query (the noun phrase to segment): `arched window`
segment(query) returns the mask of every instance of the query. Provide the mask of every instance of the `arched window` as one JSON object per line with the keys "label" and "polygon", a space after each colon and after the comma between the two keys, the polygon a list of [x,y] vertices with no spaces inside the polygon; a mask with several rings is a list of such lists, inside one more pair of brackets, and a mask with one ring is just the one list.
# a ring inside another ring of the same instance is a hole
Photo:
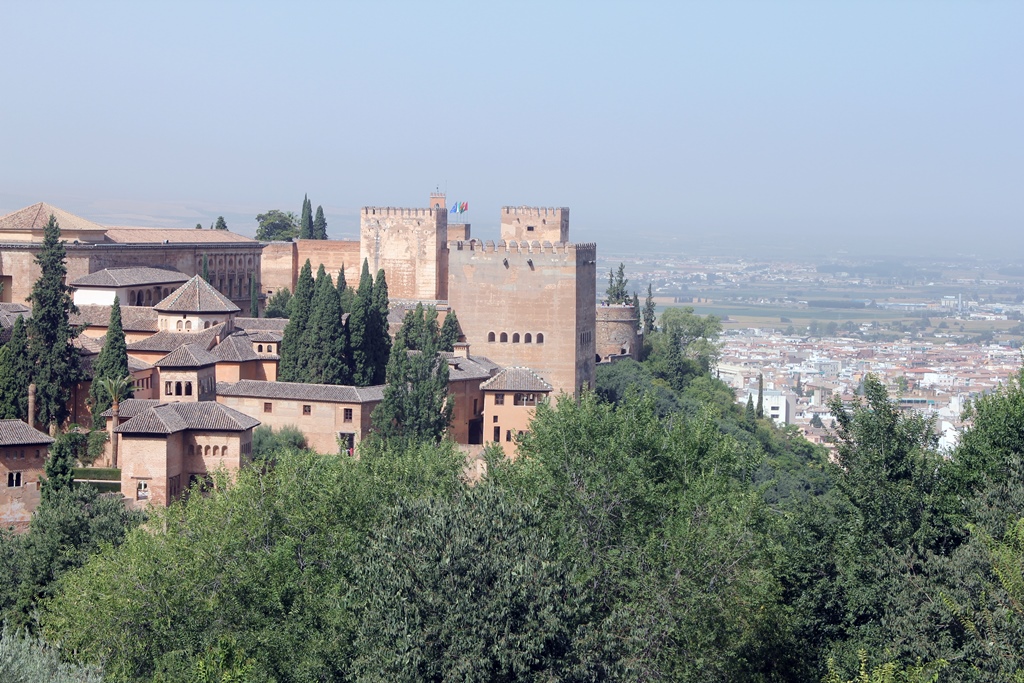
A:
{"label": "arched window", "polygon": [[221,451],[221,455],[225,458],[228,454],[228,448],[226,445],[222,447]]}
{"label": "arched window", "polygon": [[210,455],[210,453],[211,447],[208,445],[205,446],[204,454],[206,455]]}
{"label": "arched window", "polygon": [[182,382],[178,381],[179,382],[175,382],[175,395],[179,396],[182,395]]}
{"label": "arched window", "polygon": [[524,338],[524,343],[532,343],[532,337],[531,333],[525,333]]}
{"label": "arched window", "polygon": [[192,394],[192,382],[186,382],[185,385],[185,391],[184,395],[189,396],[193,395]]}
{"label": "arched window", "polygon": [[513,333],[512,338],[512,343],[519,343],[520,341],[520,334],[518,333]]}
{"label": "arched window", "polygon": [[177,322],[177,330],[181,331],[182,329],[183,331],[183,321],[179,320]]}
{"label": "arched window", "polygon": [[214,456],[218,456],[220,454],[219,451],[219,446],[215,445],[214,447],[213,445],[213,454]]}
{"label": "arched window", "polygon": [[274,348],[273,345],[268,345],[267,347],[267,351],[268,353],[272,353],[274,352]]}
{"label": "arched window", "polygon": [[136,298],[135,291],[133,290],[129,290],[128,295],[128,301],[129,305],[135,305],[136,303]]}
{"label": "arched window", "polygon": [[263,351],[263,346],[264,345],[260,344],[258,346],[258,352],[262,353]]}
{"label": "arched window", "polygon": [[489,332],[488,335],[487,341],[490,342],[494,342],[495,340],[495,333],[493,332]]}
{"label": "arched window", "polygon": [[152,293],[150,290],[146,290],[145,293],[145,301],[146,305],[150,305],[152,302]]}
{"label": "arched window", "polygon": [[210,325],[209,321],[205,321],[204,324],[204,329],[208,329],[210,326]]}
{"label": "arched window", "polygon": [[537,333],[536,338],[536,344],[540,344],[544,343],[544,337],[543,333]]}
{"label": "arched window", "polygon": [[190,321],[186,321],[185,324],[185,330],[187,331],[191,331],[192,327],[192,322]]}
{"label": "arched window", "polygon": [[164,288],[162,294],[164,299],[165,298],[170,295],[170,291],[168,288]]}
{"label": "arched window", "polygon": [[502,343],[508,342],[508,337],[507,333],[503,332],[500,335],[500,342],[504,342]]}

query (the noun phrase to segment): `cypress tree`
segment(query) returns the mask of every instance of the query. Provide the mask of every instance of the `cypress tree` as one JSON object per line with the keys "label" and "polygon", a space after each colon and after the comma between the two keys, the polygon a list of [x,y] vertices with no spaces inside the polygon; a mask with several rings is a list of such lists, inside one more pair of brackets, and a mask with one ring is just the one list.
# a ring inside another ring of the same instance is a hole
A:
{"label": "cypress tree", "polygon": [[263,312],[263,316],[267,318],[289,318],[291,294],[288,288],[280,288],[274,295],[270,297]]}
{"label": "cypress tree", "polygon": [[641,309],[639,299],[637,294],[634,290],[633,298],[631,303],[634,308],[634,316],[638,329],[640,329],[641,323]]}
{"label": "cypress tree", "polygon": [[212,229],[219,230],[228,230],[225,220],[223,216],[218,216],[218,217]]}
{"label": "cypress tree", "polygon": [[643,311],[643,332],[645,337],[656,329],[656,310],[652,293],[652,285],[649,283]]}
{"label": "cypress tree", "polygon": [[[90,398],[93,428],[101,430],[106,429],[106,419],[100,415],[111,407],[112,397],[103,389],[101,380],[105,378],[116,380],[129,376],[128,359],[125,336],[123,331],[119,299],[115,296],[110,315],[105,343],[93,366],[93,376],[90,388]],[[125,397],[131,397],[130,391]]]}
{"label": "cypress tree", "polygon": [[321,264],[318,270],[309,321],[306,329],[304,346],[308,358],[306,377],[306,381],[313,383],[332,384],[349,384],[349,374],[342,336],[340,300],[331,277]]}
{"label": "cypress tree", "polygon": [[352,378],[354,383],[359,386],[367,386],[372,384],[373,375],[372,330],[371,312],[372,308],[373,282],[368,269],[368,263],[365,258],[363,265],[353,307],[349,319],[349,330],[352,353]]}
{"label": "cypress tree", "polygon": [[759,420],[764,417],[764,410],[763,395],[764,391],[763,382],[763,374],[759,374],[758,383],[758,396],[756,408],[756,416]]}
{"label": "cypress tree", "polygon": [[28,354],[26,326],[23,317],[19,316],[15,319],[11,338],[0,350],[0,419],[16,419],[25,420],[27,416],[27,394],[33,368]]}
{"label": "cypress tree", "polygon": [[33,306],[33,313],[28,325],[28,355],[34,365],[33,380],[37,387],[37,416],[40,423],[54,427],[61,425],[69,415],[68,406],[74,385],[81,378],[80,357],[72,342],[78,332],[70,325],[69,314],[78,312],[71,298],[71,288],[64,284],[67,273],[65,261],[66,253],[56,218],[52,214],[44,230],[44,239],[35,261],[40,267],[41,275],[34,285],[29,298]]}
{"label": "cypress tree", "polygon": [[203,280],[210,284],[209,270],[208,263],[208,256],[204,252],[202,260],[202,271],[201,275]]}
{"label": "cypress tree", "polygon": [[756,420],[756,413],[754,405],[752,396],[748,394],[748,400],[745,409],[745,420],[748,424],[752,425]]}
{"label": "cypress tree", "polygon": [[300,221],[299,234],[299,239],[314,239],[313,230],[313,221],[311,205],[308,195],[304,197]]}
{"label": "cypress tree", "polygon": [[313,239],[322,240],[327,240],[327,224],[322,207],[318,205],[313,223],[312,229]]}
{"label": "cypress tree", "polygon": [[308,258],[300,271],[295,293],[289,303],[289,321],[285,328],[280,348],[279,381],[305,382],[305,363],[307,358],[303,348],[304,336],[312,305],[314,286],[310,262]]}
{"label": "cypress tree", "polygon": [[343,313],[351,313],[355,303],[355,291],[347,286],[344,264],[338,273],[337,288]]}
{"label": "cypress tree", "polygon": [[441,351],[454,351],[454,344],[459,341],[461,334],[459,323],[456,314],[454,310],[449,310],[441,327],[439,335],[439,346]]}
{"label": "cypress tree", "polygon": [[259,312],[257,287],[254,275],[250,275],[250,313],[251,317],[258,318],[260,317]]}
{"label": "cypress tree", "polygon": [[[388,287],[384,270],[380,269],[373,283],[372,292],[373,314],[372,319],[375,326],[374,332],[373,357],[374,370],[371,385],[383,384],[386,380],[386,368],[389,361],[391,342],[388,323],[389,301]],[[436,331],[436,309],[434,313]]]}

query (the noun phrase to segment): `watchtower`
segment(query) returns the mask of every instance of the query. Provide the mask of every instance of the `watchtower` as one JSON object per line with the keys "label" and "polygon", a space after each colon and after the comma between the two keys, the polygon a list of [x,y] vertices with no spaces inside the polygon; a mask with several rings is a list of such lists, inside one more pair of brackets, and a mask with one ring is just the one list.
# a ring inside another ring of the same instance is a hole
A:
{"label": "watchtower", "polygon": [[507,206],[501,208],[501,239],[507,242],[514,241],[564,243],[569,242],[569,208],[513,207]]}

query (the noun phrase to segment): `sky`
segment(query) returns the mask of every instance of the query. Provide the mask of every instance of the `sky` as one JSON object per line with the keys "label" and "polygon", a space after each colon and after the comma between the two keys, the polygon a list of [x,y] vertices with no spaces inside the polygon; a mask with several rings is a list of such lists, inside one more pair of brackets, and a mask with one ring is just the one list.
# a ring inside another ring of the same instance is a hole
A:
{"label": "sky", "polygon": [[1024,250],[1024,7],[1020,1],[752,2],[359,2],[61,2],[0,0],[0,216],[41,200],[102,224],[189,227],[224,216],[233,231],[254,235],[257,215],[272,208],[300,212],[304,194],[324,209],[331,238],[356,237],[360,206],[426,207],[431,190],[447,191],[449,201],[468,202],[474,236],[496,240],[501,205],[569,206],[573,242],[598,242],[599,253],[798,252],[821,256],[852,252],[884,256],[975,253],[1017,258]]}

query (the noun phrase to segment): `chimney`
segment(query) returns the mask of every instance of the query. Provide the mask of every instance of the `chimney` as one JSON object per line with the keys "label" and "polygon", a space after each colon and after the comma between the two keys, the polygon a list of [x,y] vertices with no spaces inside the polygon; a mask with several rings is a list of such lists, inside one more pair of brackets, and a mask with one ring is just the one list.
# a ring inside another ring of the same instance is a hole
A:
{"label": "chimney", "polygon": [[454,352],[454,356],[469,359],[469,344],[466,342],[456,342],[453,346]]}
{"label": "chimney", "polygon": [[29,426],[34,428],[35,421],[36,385],[33,383],[28,386],[28,411],[27,422]]}

